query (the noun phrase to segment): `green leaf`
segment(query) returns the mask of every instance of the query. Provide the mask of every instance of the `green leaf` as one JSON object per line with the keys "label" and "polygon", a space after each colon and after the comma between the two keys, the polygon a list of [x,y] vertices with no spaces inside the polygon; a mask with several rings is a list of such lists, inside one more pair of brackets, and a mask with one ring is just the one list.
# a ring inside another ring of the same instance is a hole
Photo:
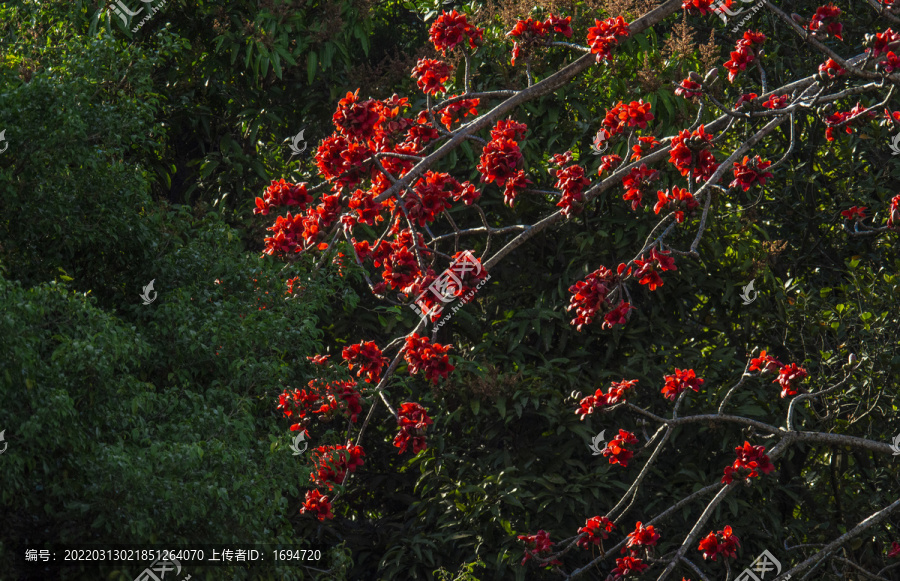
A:
{"label": "green leaf", "polygon": [[318,62],[318,56],[315,51],[311,51],[308,55],[307,62],[307,70],[308,84],[312,85],[314,80]]}

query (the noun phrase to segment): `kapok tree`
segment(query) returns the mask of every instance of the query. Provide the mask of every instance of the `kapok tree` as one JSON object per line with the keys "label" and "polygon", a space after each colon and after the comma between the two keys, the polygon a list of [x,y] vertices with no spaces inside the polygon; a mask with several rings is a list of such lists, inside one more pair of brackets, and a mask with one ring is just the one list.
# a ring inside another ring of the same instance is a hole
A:
{"label": "kapok tree", "polygon": [[[365,339],[342,350],[340,362],[323,355],[309,357],[323,372],[303,388],[283,391],[278,405],[295,431],[307,431],[319,419],[346,418],[349,426],[344,441],[314,448],[310,490],[302,510],[323,520],[332,517],[337,491],[364,462],[365,433],[378,406],[383,405],[398,423],[394,444],[401,453],[418,453],[427,447],[429,412],[418,402],[390,401],[387,389],[402,367],[436,384],[453,372],[452,345],[437,342],[444,302],[473,294],[496,265],[538,233],[577,217],[603,193],[613,193],[637,213],[649,204],[658,220],[644,243],[636,242],[633,257],[618,264],[600,265],[570,288],[571,323],[577,328],[626,326],[634,308],[631,293],[638,284],[654,292],[678,266],[700,258],[699,245],[713,219],[716,196],[747,192],[774,180],[794,150],[801,117],[832,141],[868,123],[900,128],[900,113],[887,107],[900,78],[900,34],[886,27],[865,37],[861,53],[844,57],[831,47],[842,38],[841,10],[829,4],[806,16],[790,15],[764,0],[766,10],[823,56],[813,73],[777,87],[768,86],[765,63],[766,33],[747,29],[721,66],[688,75],[673,92],[699,105],[695,122],[666,137],[653,135],[654,113],[644,100],[610,103],[593,144],[601,161],[596,172],[586,170],[589,159],[571,151],[549,152],[543,167],[525,167],[521,146],[530,128],[510,116],[526,102],[548,95],[590,70],[605,71],[622,46],[682,11],[716,19],[712,0],[670,0],[630,23],[620,14],[596,20],[583,39],[574,38],[571,15],[521,20],[508,34],[513,43],[510,64],[525,61],[528,86],[520,90],[474,90],[472,81],[485,33],[457,11],[442,13],[430,28],[430,41],[443,56],[460,51],[465,68],[458,94],[447,95],[451,65],[440,59],[422,58],[410,74],[426,97],[423,109],[414,111],[407,96],[367,100],[356,91],[341,99],[333,116],[335,132],[320,143],[314,159],[323,181],[314,187],[277,180],[256,201],[256,214],[287,206],[271,227],[264,252],[291,262],[304,253],[321,253],[321,261],[349,257],[364,270],[373,301],[415,307],[422,316],[412,330],[382,347]],[[585,525],[557,543],[544,530],[518,537],[526,544],[522,565],[552,568],[568,579],[599,570],[611,580],[655,574],[660,581],[680,575],[708,581],[724,569],[727,581],[738,571],[731,563],[741,542],[730,524],[711,522],[715,507],[756,479],[764,483],[779,456],[801,442],[848,448],[871,454],[892,454],[889,444],[855,436],[802,430],[798,409],[843,393],[860,363],[850,360],[841,380],[823,386],[797,364],[754,349],[737,381],[729,387],[709,385],[691,369],[674,368],[663,378],[660,395],[673,403],[665,417],[628,401],[644,387],[627,378],[582,399],[575,414],[634,414],[659,427],[643,448],[650,451],[626,492],[605,514],[585,515]],[[677,428],[712,422],[744,426],[750,438],[735,444],[735,459],[698,491],[687,492],[662,513],[623,518]],[[865,572],[869,578],[884,579],[890,565],[874,573],[837,550],[875,529],[900,508],[899,500],[878,509],[853,529],[820,547],[803,546],[804,558],[777,577],[798,576],[820,565]],[[727,413],[730,398],[748,383],[767,376],[789,405],[784,419],[767,422]],[[883,207],[849,207],[842,215],[853,236],[896,236],[900,229],[900,194]],[[546,216],[532,224],[493,225],[479,201],[499,195],[510,208],[525,195],[547,207]],[[480,148],[477,184],[434,168],[439,162],[465,143]],[[639,449],[636,435],[621,428],[602,451],[609,462],[627,470]],[[531,66],[535,58],[547,50],[565,50],[578,57],[538,81]],[[682,416],[679,412],[689,395],[703,389],[717,394],[718,408]],[[661,525],[674,511],[705,503],[690,530],[670,530]],[[889,0],[866,5],[886,22],[900,23],[899,11]],[[679,540],[676,550],[657,556],[653,552],[662,534]],[[468,259],[467,249],[480,255],[449,279],[446,270]],[[580,550],[576,569],[562,564]],[[680,249],[674,240],[678,234],[693,241]],[[849,98],[871,100],[842,110]],[[885,558],[900,555],[896,542]],[[772,138],[780,131],[788,145]],[[766,447],[750,440],[773,440]],[[292,293],[297,279],[287,281]]]}

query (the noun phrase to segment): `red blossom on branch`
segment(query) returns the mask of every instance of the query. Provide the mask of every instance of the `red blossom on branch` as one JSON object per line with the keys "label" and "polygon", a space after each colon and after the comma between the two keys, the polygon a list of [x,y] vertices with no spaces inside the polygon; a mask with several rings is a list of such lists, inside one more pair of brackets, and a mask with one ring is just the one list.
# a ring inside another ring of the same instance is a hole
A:
{"label": "red blossom on branch", "polygon": [[598,63],[611,58],[612,51],[618,44],[620,38],[629,36],[630,32],[627,23],[621,15],[615,18],[609,18],[603,21],[595,20],[595,26],[588,29],[587,40],[592,52],[597,55],[596,59]]}
{"label": "red blossom on branch", "polygon": [[654,208],[655,214],[659,214],[661,210],[665,208],[673,210],[676,218],[676,223],[683,223],[685,218],[685,213],[693,210],[700,206],[699,204],[691,193],[686,189],[675,186],[670,190],[661,190],[657,192],[658,201]]}
{"label": "red blossom on branch", "polygon": [[626,444],[637,444],[639,441],[633,433],[620,429],[618,435],[609,442],[602,452],[603,456],[609,457],[609,464],[618,464],[624,468],[628,466],[628,463],[633,456],[633,452],[625,448]]}
{"label": "red blossom on branch", "polygon": [[752,160],[746,155],[741,162],[734,162],[734,178],[729,187],[740,187],[743,191],[747,191],[755,184],[764,185],[767,179],[773,177],[772,173],[764,170],[771,165],[771,161],[762,160],[757,154]]}
{"label": "red blossom on branch", "polygon": [[800,391],[798,384],[808,377],[807,371],[803,368],[796,365],[795,362],[785,366],[780,369],[778,378],[774,379],[773,383],[779,383],[782,389],[781,398],[797,395]]}
{"label": "red blossom on branch", "polygon": [[684,129],[672,139],[672,147],[670,151],[670,161],[680,172],[682,176],[688,176],[693,168],[696,182],[700,183],[709,179],[719,166],[712,153],[707,150],[712,144],[713,136],[705,132],[705,126],[701,125],[698,129],[692,132]]}
{"label": "red blossom on branch", "polygon": [[599,545],[601,541],[608,538],[608,533],[612,532],[615,528],[615,524],[604,516],[596,516],[586,520],[585,526],[578,529],[578,534],[586,533],[585,535],[577,541],[577,545],[585,549],[589,549],[591,545]]}
{"label": "red blossom on branch", "polygon": [[394,439],[393,445],[399,449],[398,455],[405,452],[411,442],[414,455],[427,448],[424,434],[427,426],[433,424],[433,420],[429,417],[425,408],[418,403],[406,402],[399,407],[398,414],[398,423],[400,430]]}
{"label": "red blossom on branch", "polygon": [[626,576],[633,574],[639,575],[650,566],[643,563],[641,559],[633,556],[627,556],[625,557],[616,559],[616,567],[612,569],[611,573],[614,577],[615,581],[619,580]]}
{"label": "red blossom on branch", "polygon": [[645,163],[638,167],[634,168],[624,177],[622,183],[626,190],[623,196],[623,200],[627,201],[631,201],[632,210],[636,210],[642,205],[643,191],[653,181],[657,180],[659,176],[659,171],[648,169]]}
{"label": "red blossom on branch", "polygon": [[729,71],[728,80],[733,83],[737,75],[751,64],[756,61],[758,55],[758,51],[757,47],[762,45],[766,38],[764,34],[753,31],[748,31],[737,41],[735,50],[730,53],[730,60],[726,61],[723,66]]}
{"label": "red blossom on branch", "polygon": [[900,557],[900,545],[897,541],[893,541],[890,550],[887,555],[888,558]]}
{"label": "red blossom on branch", "polygon": [[661,392],[667,399],[673,400],[686,389],[689,388],[698,393],[700,387],[705,381],[697,376],[692,368],[683,370],[676,368],[675,374],[664,376],[665,384]]}
{"label": "red blossom on branch", "polygon": [[435,48],[445,55],[447,51],[453,49],[465,40],[469,42],[470,48],[474,50],[483,40],[483,34],[484,30],[468,23],[466,15],[453,10],[452,12],[443,12],[432,25],[429,31],[429,39],[433,44]]}
{"label": "red blossom on branch", "polygon": [[832,35],[839,40],[843,40],[841,35],[842,29],[842,24],[836,20],[841,15],[841,10],[832,4],[818,7],[815,13],[807,27],[812,33],[818,36]]}
{"label": "red blossom on branch", "polygon": [[327,519],[333,519],[332,506],[328,496],[326,496],[317,490],[311,490],[306,493],[305,500],[300,509],[300,513],[311,513],[320,521]]}
{"label": "red blossom on branch", "polygon": [[352,473],[363,464],[362,458],[365,454],[362,447],[349,444],[347,446],[341,445],[319,446],[313,450],[312,457],[315,468],[311,475],[311,480],[318,486],[323,486],[332,491],[335,484],[341,485],[348,471]]}
{"label": "red blossom on branch", "polygon": [[841,212],[841,215],[846,219],[854,219],[858,222],[866,218],[866,214],[865,211],[867,207],[852,206],[852,207],[848,209]]}
{"label": "red blossom on branch", "polygon": [[667,252],[660,252],[653,248],[648,258],[635,259],[635,264],[638,268],[633,275],[643,285],[648,285],[651,292],[663,285],[662,279],[659,275],[659,272],[677,270],[674,261]]}
{"label": "red blossom on branch", "polygon": [[784,365],[777,359],[767,354],[767,351],[763,350],[757,358],[751,358],[751,364],[749,367],[749,371],[760,371],[761,374],[772,373],[780,370]]}
{"label": "red blossom on branch", "polygon": [[891,199],[887,224],[887,228],[896,228],[900,227],[900,194]]}
{"label": "red blossom on branch", "polygon": [[604,393],[602,388],[596,390],[594,395],[583,398],[580,403],[580,407],[575,412],[582,420],[596,409],[608,405],[613,405],[625,400],[626,390],[633,389],[638,381],[639,380],[623,380],[620,382],[612,382],[611,386],[608,393]]}
{"label": "red blossom on branch", "polygon": [[365,376],[366,381],[372,383],[376,383],[384,365],[387,361],[387,358],[382,356],[382,352],[374,342],[369,341],[345,347],[342,352],[342,356],[348,365],[348,370],[352,371],[354,366],[358,367],[357,373],[357,377]]}
{"label": "red blossom on branch", "polygon": [[435,95],[440,92],[447,92],[443,84],[450,78],[450,70],[447,64],[439,60],[433,59],[421,58],[412,71],[412,76],[416,81],[418,88],[427,94]]}
{"label": "red blossom on branch", "polygon": [[[545,530],[540,530],[534,535],[518,535],[518,540],[525,542],[526,548],[523,560],[521,561],[521,565],[525,565],[531,559],[547,556],[552,552],[552,548],[554,543],[550,541],[549,535]],[[561,564],[558,560],[554,559],[550,564]]]}
{"label": "red blossom on branch", "polygon": [[705,538],[701,540],[698,549],[702,554],[704,560],[711,558],[715,562],[718,555],[722,555],[728,558],[734,558],[736,555],[736,550],[741,546],[738,537],[734,535],[730,526],[726,526],[725,528],[717,533],[710,532]]}
{"label": "red blossom on branch", "polygon": [[422,337],[413,332],[406,341],[405,359],[409,366],[410,375],[416,374],[420,371],[424,371],[426,379],[436,384],[440,377],[446,378],[449,372],[455,369],[449,362],[449,358],[446,353],[451,349],[453,345],[441,345],[437,343],[432,344],[427,337]]}
{"label": "red blossom on branch", "polygon": [[746,440],[744,445],[735,448],[737,457],[733,464],[725,468],[722,482],[726,484],[731,484],[734,479],[744,479],[758,477],[760,471],[767,475],[775,469],[767,455],[763,446],[751,446]]}
{"label": "red blossom on branch", "polygon": [[596,316],[598,312],[609,304],[607,297],[619,280],[619,276],[602,266],[595,271],[591,273],[582,281],[578,281],[568,289],[572,296],[567,310],[575,310],[576,316],[571,323],[580,331],[582,326],[590,324]]}
{"label": "red blossom on branch", "polygon": [[563,208],[562,214],[568,218],[580,212],[583,202],[583,194],[584,188],[590,184],[590,180],[586,179],[584,168],[578,165],[572,165],[563,169],[550,171],[556,178],[555,187],[559,188],[563,194],[557,206]]}

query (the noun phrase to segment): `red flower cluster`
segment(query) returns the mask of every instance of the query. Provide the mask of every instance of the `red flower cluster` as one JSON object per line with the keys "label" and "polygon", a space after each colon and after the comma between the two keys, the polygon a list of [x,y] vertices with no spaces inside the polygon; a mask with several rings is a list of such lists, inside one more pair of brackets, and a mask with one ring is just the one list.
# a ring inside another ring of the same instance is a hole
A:
{"label": "red flower cluster", "polygon": [[580,527],[577,532],[580,534],[585,533],[585,536],[581,537],[577,542],[578,546],[587,549],[592,545],[599,545],[601,541],[608,538],[608,533],[613,531],[616,525],[605,516],[596,516],[586,520],[585,527]]}
{"label": "red flower cluster", "polygon": [[[521,563],[522,566],[531,559],[549,555],[552,551],[552,547],[554,543],[550,541],[548,532],[540,530],[534,535],[518,535],[518,540],[524,541],[526,545],[525,555]],[[562,564],[555,559],[548,564]]]}
{"label": "red flower cluster", "polygon": [[562,197],[556,205],[562,208],[562,214],[568,218],[580,212],[583,204],[583,194],[584,188],[590,184],[590,180],[586,179],[584,168],[578,165],[573,164],[563,169],[557,170],[551,170],[550,173],[556,177],[555,187],[562,191]]}
{"label": "red flower cluster", "polygon": [[452,50],[466,39],[473,50],[483,41],[483,30],[468,23],[466,14],[458,14],[455,9],[451,12],[443,12],[430,28],[429,39],[434,45],[435,49],[446,55],[447,50]]}
{"label": "red flower cluster", "polygon": [[712,153],[707,150],[712,144],[713,136],[705,132],[705,126],[701,125],[697,130],[690,132],[686,129],[681,131],[677,136],[672,139],[672,147],[670,151],[670,161],[680,172],[682,176],[688,176],[693,168],[696,182],[700,182],[708,180],[719,167]]}
{"label": "red flower cluster", "polygon": [[618,464],[623,467],[627,467],[630,460],[633,456],[633,452],[625,448],[626,444],[637,444],[639,441],[633,433],[620,429],[618,435],[609,442],[602,452],[603,456],[610,457],[609,464]]}
{"label": "red flower cluster", "polygon": [[771,161],[763,160],[757,155],[752,160],[746,155],[740,163],[734,161],[734,175],[735,179],[731,182],[730,187],[741,187],[745,192],[756,183],[764,185],[767,179],[773,177],[772,173],[764,170],[771,165]]}
{"label": "red flower cluster", "polygon": [[736,44],[735,50],[730,53],[730,60],[724,63],[724,67],[729,70],[728,80],[733,83],[737,75],[744,70],[757,59],[757,51],[756,47],[764,42],[766,38],[764,34],[753,31],[746,31],[743,36]]}
{"label": "red flower cluster", "polygon": [[661,392],[667,399],[673,400],[686,389],[689,388],[698,393],[700,387],[705,381],[697,376],[692,368],[683,370],[676,368],[674,375],[668,375],[664,376],[665,384]]}
{"label": "red flower cluster", "polygon": [[[441,108],[441,123],[449,130],[454,123],[471,114],[475,115],[479,114],[476,108],[479,104],[480,100],[476,98],[474,99],[463,99],[450,104],[445,107]],[[451,98],[457,97],[457,95],[452,95]]]}
{"label": "red flower cluster", "polygon": [[582,281],[577,282],[568,289],[572,295],[567,311],[575,310],[576,316],[571,322],[579,332],[583,326],[592,323],[598,312],[605,312],[603,328],[607,328],[624,322],[624,315],[634,307],[623,301],[613,309],[607,311],[611,306],[608,296],[613,289],[619,282],[619,276],[602,266],[590,274]]}
{"label": "red flower cluster", "polygon": [[320,446],[313,450],[312,456],[315,467],[315,471],[311,473],[311,480],[318,486],[325,486],[329,491],[333,489],[335,484],[341,485],[348,471],[352,473],[355,469],[363,464],[362,457],[366,455],[360,446],[354,446],[348,442],[347,446],[340,445]]}
{"label": "red flower cluster", "polygon": [[649,186],[651,182],[657,180],[660,172],[647,168],[646,164],[642,163],[640,167],[634,168],[624,177],[622,183],[626,190],[623,196],[623,200],[627,201],[631,200],[632,210],[637,210],[642,204],[643,192],[643,188]]}
{"label": "red flower cluster", "polygon": [[523,156],[516,141],[506,138],[490,140],[484,148],[477,168],[482,175],[481,181],[489,183],[495,182],[501,187],[505,185],[506,181],[516,176],[523,163]]}
{"label": "red flower cluster", "polygon": [[824,120],[828,126],[826,130],[826,139],[831,142],[834,138],[833,131],[838,128],[834,126],[847,122],[844,126],[845,133],[852,134],[852,129],[851,125],[856,121],[861,121],[874,118],[877,114],[873,111],[869,110],[857,103],[850,111],[844,112],[839,111],[831,115],[826,116]]}
{"label": "red flower cluster", "polygon": [[796,366],[796,362],[785,366],[780,369],[778,378],[772,382],[779,383],[782,389],[781,398],[797,395],[801,389],[797,385],[809,376],[807,372],[804,368]]}
{"label": "red flower cluster", "polygon": [[382,352],[374,342],[369,341],[345,347],[342,352],[342,356],[348,365],[348,370],[352,371],[355,364],[358,368],[357,377],[361,377],[365,374],[365,380],[371,383],[376,383],[384,365],[387,361],[387,358],[382,356]]}
{"label": "red flower cluster", "polygon": [[440,376],[446,378],[449,372],[453,371],[455,367],[449,363],[449,358],[446,353],[451,349],[453,345],[441,345],[437,343],[432,344],[427,337],[422,337],[413,332],[406,341],[405,359],[409,366],[411,376],[424,369],[426,378],[436,384]]}
{"label": "red flower cluster", "polygon": [[520,57],[523,49],[529,49],[534,45],[542,42],[547,34],[560,33],[569,38],[574,34],[571,25],[571,17],[559,18],[551,13],[545,22],[535,20],[530,17],[525,20],[518,20],[513,30],[507,33],[507,36],[511,36],[516,39],[513,47],[511,63],[514,67],[516,59]]}
{"label": "red flower cluster", "polygon": [[621,101],[611,109],[607,110],[602,123],[603,127],[606,128],[610,137],[623,132],[626,127],[635,127],[646,128],[648,123],[654,119],[654,115],[650,112],[651,104],[640,101],[633,101],[626,105]]}
{"label": "red flower cluster", "polygon": [[282,179],[278,181],[273,180],[271,184],[264,193],[263,198],[257,197],[255,201],[256,208],[252,212],[258,214],[267,215],[273,207],[282,206],[299,206],[301,210],[310,202],[312,198],[307,192],[306,183],[292,184]]}
{"label": "red flower cluster", "polygon": [[672,271],[677,270],[674,261],[667,252],[658,252],[655,247],[651,251],[649,258],[636,259],[635,262],[638,268],[634,273],[634,277],[638,279],[639,283],[643,285],[648,285],[651,292],[663,285],[663,281],[659,274],[662,271]]}
{"label": "red flower cluster", "polygon": [[590,28],[588,31],[587,39],[591,49],[591,52],[597,55],[596,59],[598,63],[611,58],[612,51],[618,44],[620,38],[629,36],[630,32],[627,23],[622,16],[601,21],[595,19],[595,26]]}
{"label": "red flower cluster", "polygon": [[417,87],[427,94],[435,95],[439,92],[447,91],[443,84],[450,78],[450,70],[447,64],[439,60],[433,59],[421,58],[412,71],[412,77],[416,79]]}
{"label": "red flower cluster", "polygon": [[426,426],[433,424],[433,420],[429,417],[425,408],[418,403],[406,402],[401,405],[398,414],[398,422],[400,429],[392,444],[399,449],[399,454],[405,453],[411,441],[413,447],[413,453],[417,454],[427,448],[424,435]]}
{"label": "red flower cluster", "polygon": [[334,381],[330,383],[325,383],[314,379],[309,382],[308,389],[285,390],[279,397],[279,404],[276,408],[283,411],[284,416],[298,422],[290,426],[291,431],[303,430],[309,422],[310,414],[319,414],[322,421],[329,421],[338,413],[342,413],[353,422],[357,421],[358,414],[362,411],[359,393],[356,389],[356,381]]}
{"label": "red flower cluster", "polygon": [[836,21],[842,10],[832,4],[829,5],[818,7],[815,13],[807,27],[812,33],[818,36],[823,35],[832,35],[839,40],[843,40],[841,34],[843,25]]}
{"label": "red flower cluster", "polygon": [[735,104],[734,109],[737,110],[741,108],[745,103],[751,103],[755,102],[759,95],[755,93],[748,93],[742,95]]}
{"label": "red flower cluster", "polygon": [[867,207],[862,207],[854,206],[849,209],[841,212],[842,216],[846,219],[851,219],[855,218],[857,222],[859,222],[866,218],[865,209],[866,211]]}
{"label": "red flower cluster", "polygon": [[617,581],[629,575],[634,574],[639,575],[650,566],[643,563],[640,558],[629,556],[616,559],[616,567],[610,570],[614,580]]}
{"label": "red flower cluster", "polygon": [[374,136],[374,129],[380,118],[377,103],[373,98],[361,102],[358,97],[359,89],[353,93],[348,92],[345,97],[339,101],[337,109],[333,116],[333,122],[340,133],[349,139],[360,141],[364,141]]}
{"label": "red flower cluster", "polygon": [[781,95],[771,95],[767,100],[762,103],[762,106],[769,109],[776,110],[785,108],[790,102],[790,95],[786,94]]}
{"label": "red flower cluster", "polygon": [[675,186],[672,189],[661,190],[657,192],[658,201],[654,207],[654,213],[659,214],[661,210],[666,208],[674,210],[675,217],[677,223],[683,223],[685,217],[685,213],[696,209],[699,205],[691,193],[686,189]]}
{"label": "red flower cluster", "polygon": [[328,496],[323,495],[317,490],[309,490],[306,494],[304,502],[300,509],[300,513],[310,513],[317,517],[320,522],[326,519],[331,519],[335,516],[332,513],[332,506]]}
{"label": "red flower cluster", "polygon": [[900,195],[893,197],[890,203],[887,225],[888,228],[896,228],[900,227]]}
{"label": "red flower cluster", "polygon": [[633,389],[638,381],[636,380],[623,380],[620,382],[612,382],[608,393],[604,393],[602,388],[597,389],[594,395],[583,398],[580,403],[580,408],[575,411],[576,415],[579,415],[582,420],[595,409],[600,408],[606,405],[612,405],[625,400],[626,390]]}
{"label": "red flower cluster", "polygon": [[[446,173],[439,173],[428,170],[423,177],[418,180],[413,191],[407,191],[403,199],[405,208],[410,219],[422,226],[435,220],[439,214],[451,207],[450,198],[458,199],[466,194],[470,190],[474,191],[474,187],[467,182],[463,185]],[[445,189],[449,186],[449,190]]]}
{"label": "red flower cluster", "polygon": [[775,470],[768,456],[764,453],[766,449],[762,446],[751,446],[746,440],[744,445],[735,448],[737,457],[732,466],[725,467],[722,482],[726,484],[731,484],[734,479],[742,479],[758,477],[759,475],[758,471],[768,474]]}
{"label": "red flower cluster", "polygon": [[897,541],[893,541],[891,548],[887,556],[889,558],[900,557],[900,545]]}
{"label": "red flower cluster", "polygon": [[885,54],[885,60],[880,61],[876,66],[876,71],[882,71],[887,74],[890,74],[899,69],[900,69],[900,58],[892,51]]}
{"label": "red flower cluster", "polygon": [[350,143],[344,136],[334,135],[323,140],[316,153],[316,163],[320,173],[326,180],[334,182],[337,189],[352,188],[359,184],[371,171],[362,165],[373,153],[367,144],[359,143]]}
{"label": "red flower cluster", "polygon": [[889,52],[891,44],[900,40],[900,33],[894,32],[890,27],[883,32],[875,34],[873,39],[872,46],[866,49],[866,53],[872,51],[872,55],[876,57],[883,53]]}
{"label": "red flower cluster", "polygon": [[727,558],[734,558],[736,555],[736,551],[740,546],[739,538],[734,535],[730,526],[726,526],[725,528],[717,533],[710,532],[707,537],[701,540],[698,549],[702,554],[704,560],[710,558],[715,561],[718,555],[722,555]]}

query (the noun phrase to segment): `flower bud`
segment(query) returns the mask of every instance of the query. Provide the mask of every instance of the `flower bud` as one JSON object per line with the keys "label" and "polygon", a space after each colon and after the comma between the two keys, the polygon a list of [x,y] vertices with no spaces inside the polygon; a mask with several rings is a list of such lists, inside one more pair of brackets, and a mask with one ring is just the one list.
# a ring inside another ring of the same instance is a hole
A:
{"label": "flower bud", "polygon": [[693,71],[691,71],[688,75],[688,76],[692,81],[700,83],[702,79],[699,74]]}
{"label": "flower bud", "polygon": [[706,83],[709,83],[715,80],[718,76],[718,69],[717,67],[713,67],[706,73],[705,80]]}

